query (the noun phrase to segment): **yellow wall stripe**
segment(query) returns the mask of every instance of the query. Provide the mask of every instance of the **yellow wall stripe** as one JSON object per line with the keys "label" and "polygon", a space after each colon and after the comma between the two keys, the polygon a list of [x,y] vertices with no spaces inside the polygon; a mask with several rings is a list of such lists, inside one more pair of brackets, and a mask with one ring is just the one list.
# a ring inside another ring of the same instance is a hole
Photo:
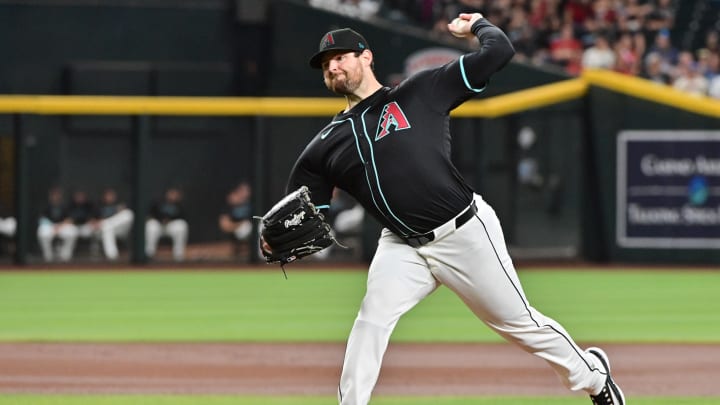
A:
{"label": "yellow wall stripe", "polygon": [[[43,95],[0,95],[0,113],[42,114],[51,115],[169,115],[192,116],[279,116],[286,117],[309,116],[332,116],[346,107],[343,98],[243,97],[175,97],[125,96],[65,96]],[[573,100],[585,95],[589,86],[597,86],[636,98],[643,99],[699,114],[720,118],[720,100],[702,96],[698,97],[641,79],[609,71],[587,70],[578,78],[515,92],[482,100],[471,100],[458,107],[452,114],[456,117],[472,117],[493,118]]]}
{"label": "yellow wall stripe", "polygon": [[647,80],[610,71],[596,70],[587,70],[582,73],[582,78],[592,85],[600,87],[637,98],[670,106],[687,111],[703,115],[720,118],[720,100],[704,96],[695,96],[675,89],[669,86],[655,83]]}
{"label": "yellow wall stripe", "polygon": [[0,113],[103,115],[180,115],[203,116],[318,116],[336,113],[344,108],[344,100],[337,98],[285,98],[221,97],[152,97],[120,96],[67,96],[33,95],[15,96],[0,96]]}
{"label": "yellow wall stripe", "polygon": [[463,104],[453,111],[453,116],[464,117],[478,117],[493,118],[572,100],[583,96],[587,90],[587,83],[580,79],[572,79],[564,81],[536,87],[511,93],[482,100],[473,100]]}

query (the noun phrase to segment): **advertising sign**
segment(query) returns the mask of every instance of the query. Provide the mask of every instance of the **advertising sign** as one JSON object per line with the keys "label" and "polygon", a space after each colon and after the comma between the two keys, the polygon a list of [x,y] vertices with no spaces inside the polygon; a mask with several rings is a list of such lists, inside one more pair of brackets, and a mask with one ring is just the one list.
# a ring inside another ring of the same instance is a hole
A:
{"label": "advertising sign", "polygon": [[617,175],[616,230],[618,246],[630,248],[681,248],[685,249],[720,248],[720,131],[621,131],[617,139]]}

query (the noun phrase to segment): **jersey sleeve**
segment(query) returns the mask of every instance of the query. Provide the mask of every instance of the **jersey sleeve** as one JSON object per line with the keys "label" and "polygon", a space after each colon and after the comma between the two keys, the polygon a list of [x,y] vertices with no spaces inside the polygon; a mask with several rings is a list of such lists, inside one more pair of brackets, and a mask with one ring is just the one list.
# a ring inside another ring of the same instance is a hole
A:
{"label": "jersey sleeve", "polygon": [[329,207],[332,196],[333,185],[328,182],[323,173],[319,159],[313,159],[312,148],[308,147],[301,154],[291,171],[286,188],[286,195],[292,192],[303,186],[307,186],[310,192],[311,199],[317,208],[327,210]]}
{"label": "jersey sleeve", "polygon": [[452,110],[463,102],[484,90],[491,76],[505,66],[512,58],[515,52],[511,42],[502,31],[485,19],[482,18],[474,23],[471,30],[478,38],[480,47],[477,51],[465,54],[458,59],[434,70],[427,71],[417,76],[427,75],[431,77],[421,78],[427,83],[428,99],[433,100],[432,105],[444,112]]}

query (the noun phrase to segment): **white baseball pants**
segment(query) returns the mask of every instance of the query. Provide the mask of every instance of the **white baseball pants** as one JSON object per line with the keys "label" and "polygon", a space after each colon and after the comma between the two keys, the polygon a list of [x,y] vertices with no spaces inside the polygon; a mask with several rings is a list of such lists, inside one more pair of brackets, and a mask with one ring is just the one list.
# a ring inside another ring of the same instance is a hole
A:
{"label": "white baseball pants", "polygon": [[572,390],[583,390],[596,395],[604,385],[607,376],[600,372],[593,357],[588,355],[576,345],[564,328],[532,307],[526,298],[507,250],[499,221],[493,209],[476,194],[475,200],[478,208],[476,216],[459,228],[419,248],[413,248],[385,228],[382,232],[376,254],[370,266],[367,283],[367,290],[348,340],[338,392],[340,405],[365,405],[369,403],[372,391],[376,383],[390,336],[400,317],[435,290],[442,283],[461,298],[474,314],[498,334],[529,352],[547,361],[567,387]]}
{"label": "white baseball pants", "polygon": [[238,241],[242,241],[246,240],[251,236],[252,230],[252,221],[248,220],[247,221],[243,221],[237,226],[233,232],[233,234]]}
{"label": "white baseball pants", "polygon": [[13,237],[15,234],[17,223],[14,217],[9,217],[5,218],[0,218],[0,234],[10,237]]}
{"label": "white baseball pants", "polygon": [[56,237],[61,240],[57,251],[57,258],[61,261],[66,262],[71,260],[76,242],[79,235],[79,229],[76,225],[68,223],[56,224],[49,221],[41,219],[37,232],[38,241],[45,261],[50,262],[54,261],[56,257],[53,247],[53,241]]}
{"label": "white baseball pants", "polygon": [[176,219],[163,224],[159,221],[155,219],[148,219],[146,223],[146,254],[152,258],[155,254],[159,240],[163,236],[169,236],[172,240],[172,249],[173,259],[181,262],[184,258],[188,235],[188,223],[183,219]]}
{"label": "white baseball pants", "polygon": [[132,211],[128,209],[123,209],[114,215],[104,219],[100,223],[100,235],[105,256],[111,260],[116,260],[119,255],[117,244],[117,238],[123,238],[127,237],[132,226],[134,216]]}

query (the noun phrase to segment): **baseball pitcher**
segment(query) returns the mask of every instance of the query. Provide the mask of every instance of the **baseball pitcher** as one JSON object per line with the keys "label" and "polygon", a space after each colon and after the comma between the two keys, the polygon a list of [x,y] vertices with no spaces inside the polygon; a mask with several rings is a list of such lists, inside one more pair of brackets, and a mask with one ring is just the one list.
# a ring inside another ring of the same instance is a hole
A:
{"label": "baseball pitcher", "polygon": [[[606,354],[599,348],[580,349],[563,327],[534,308],[526,297],[506,247],[500,223],[493,209],[465,182],[450,160],[449,112],[485,89],[491,76],[508,64],[515,52],[504,33],[478,14],[461,14],[447,28],[458,37],[477,37],[480,47],[439,68],[419,72],[392,88],[380,85],[373,72],[375,57],[364,37],[348,28],[331,31],[322,36],[318,52],[311,57],[309,66],[321,70],[327,89],[346,98],[347,105],[311,140],[294,165],[288,183],[290,194],[267,214],[261,244],[268,260],[284,263],[322,249],[332,243],[321,213],[327,208],[335,185],[349,193],[384,226],[368,273],[367,290],[348,340],[338,391],[340,405],[365,405],[369,402],[392,331],[402,316],[442,284],[457,294],[482,322],[506,339],[547,362],[569,389],[586,391],[595,405],[625,405],[623,393],[610,376],[610,365]],[[283,211],[284,224],[278,227],[278,213]]]}

